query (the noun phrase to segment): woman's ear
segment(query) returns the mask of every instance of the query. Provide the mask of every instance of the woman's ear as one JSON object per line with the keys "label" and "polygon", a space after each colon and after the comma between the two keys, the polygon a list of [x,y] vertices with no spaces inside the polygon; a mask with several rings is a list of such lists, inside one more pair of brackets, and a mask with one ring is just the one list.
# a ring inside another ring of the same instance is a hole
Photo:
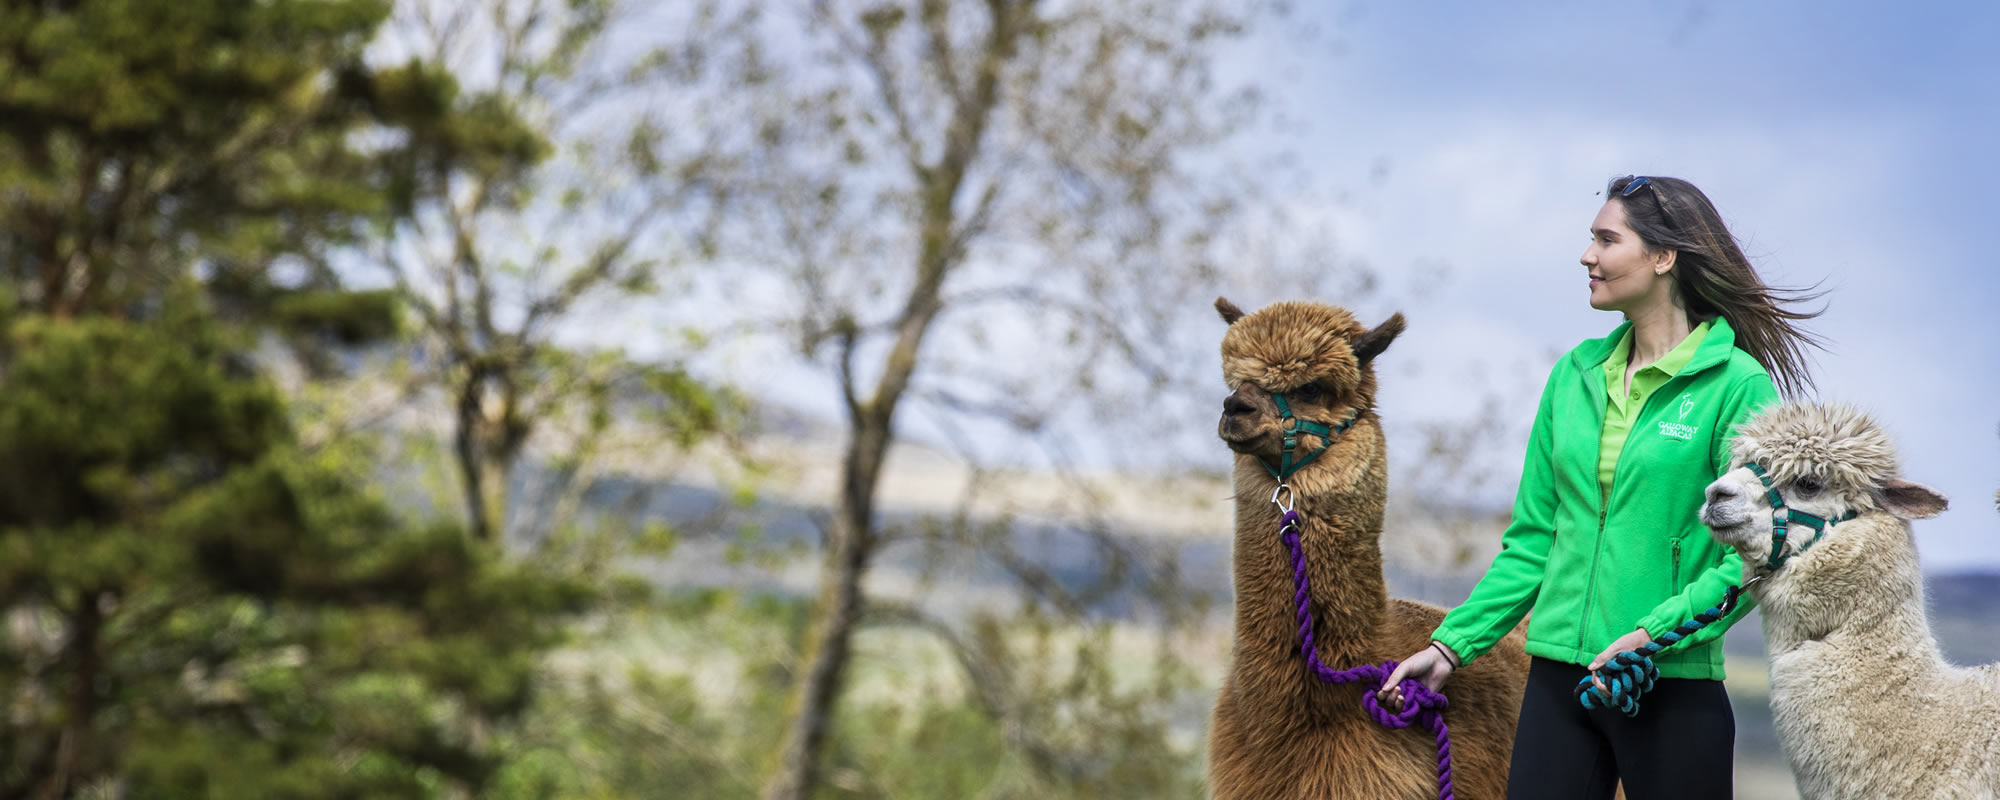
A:
{"label": "woman's ear", "polygon": [[1654,269],[1657,275],[1663,275],[1674,267],[1677,256],[1677,250],[1664,248],[1654,252],[1655,264]]}

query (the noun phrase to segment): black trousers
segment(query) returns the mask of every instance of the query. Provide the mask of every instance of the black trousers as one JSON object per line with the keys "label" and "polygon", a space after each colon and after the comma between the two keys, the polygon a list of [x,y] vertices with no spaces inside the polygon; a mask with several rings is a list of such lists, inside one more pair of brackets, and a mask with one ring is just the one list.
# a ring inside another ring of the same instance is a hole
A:
{"label": "black trousers", "polygon": [[1509,800],[1609,800],[1622,779],[1628,800],[1729,800],[1733,795],[1734,718],[1722,681],[1662,678],[1640,700],[1640,713],[1628,718],[1615,709],[1584,709],[1574,695],[1574,686],[1588,674],[1582,666],[1536,657],[1532,661],[1512,754],[1508,792]]}

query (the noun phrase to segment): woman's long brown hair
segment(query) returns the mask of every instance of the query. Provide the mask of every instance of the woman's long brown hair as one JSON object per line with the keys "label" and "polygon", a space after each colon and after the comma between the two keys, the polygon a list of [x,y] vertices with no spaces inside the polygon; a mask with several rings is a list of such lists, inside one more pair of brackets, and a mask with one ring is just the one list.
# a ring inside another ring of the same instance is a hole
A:
{"label": "woman's long brown hair", "polygon": [[1693,325],[1718,316],[1725,318],[1735,333],[1735,345],[1749,353],[1770,373],[1781,393],[1795,398],[1815,387],[1805,364],[1805,347],[1825,349],[1823,339],[1796,326],[1797,322],[1819,316],[1824,310],[1798,311],[1786,306],[1819,298],[1825,292],[1771,287],[1762,281],[1711,201],[1693,184],[1677,178],[1647,176],[1646,183],[1628,195],[1623,194],[1635,177],[1614,178],[1607,187],[1607,196],[1622,203],[1629,226],[1649,249],[1675,249],[1674,282]]}

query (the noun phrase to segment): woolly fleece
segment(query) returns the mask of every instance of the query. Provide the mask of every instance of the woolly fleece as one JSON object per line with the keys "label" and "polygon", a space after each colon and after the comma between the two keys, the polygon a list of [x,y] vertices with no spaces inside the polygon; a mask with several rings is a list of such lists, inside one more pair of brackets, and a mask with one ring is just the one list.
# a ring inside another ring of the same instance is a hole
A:
{"label": "woolly fleece", "polygon": [[[1927,620],[1920,569],[1909,519],[1932,516],[1944,509],[1945,498],[1924,487],[1902,481],[1891,440],[1872,419],[1847,406],[1795,404],[1775,408],[1745,424],[1731,447],[1737,467],[1714,483],[1703,513],[1717,539],[1736,548],[1746,562],[1746,581],[1770,552],[1771,509],[1760,482],[1740,464],[1751,461],[1765,467],[1789,506],[1827,517],[1855,510],[1861,516],[1830,528],[1822,540],[1797,554],[1756,586],[1770,659],[1771,697],[1775,726],[1802,796],[1819,800],[1895,798],[1970,799],[2000,796],[2000,665],[1962,668],[1945,662]],[[1788,551],[1811,540],[1812,530],[1795,525],[1787,534]],[[1822,482],[1826,488],[1814,493],[1799,487],[1804,478]]]}
{"label": "woolly fleece", "polygon": [[[1433,606],[1387,597],[1380,543],[1387,484],[1387,447],[1374,405],[1376,381],[1370,364],[1404,328],[1399,314],[1371,331],[1342,308],[1310,303],[1279,303],[1248,316],[1221,298],[1216,307],[1230,327],[1222,342],[1224,379],[1245,411],[1224,418],[1222,430],[1276,432],[1275,408],[1265,394],[1318,383],[1325,397],[1292,403],[1299,416],[1327,423],[1358,413],[1355,425],[1322,456],[1291,477],[1306,524],[1302,530],[1320,657],[1335,670],[1403,657],[1424,647],[1444,612]],[[1428,730],[1383,728],[1365,714],[1360,695],[1376,687],[1320,683],[1300,655],[1290,557],[1278,536],[1279,511],[1269,501],[1277,484],[1239,439],[1235,461],[1237,524],[1234,542],[1235,630],[1232,662],[1213,711],[1209,759],[1210,796],[1224,800],[1352,798],[1423,800],[1436,797],[1436,751]],[[1487,656],[1453,675],[1444,688],[1451,701],[1445,716],[1452,738],[1457,797],[1472,800],[1504,797],[1514,731],[1529,664],[1518,628]],[[1321,440],[1307,435],[1299,446],[1314,449]]]}

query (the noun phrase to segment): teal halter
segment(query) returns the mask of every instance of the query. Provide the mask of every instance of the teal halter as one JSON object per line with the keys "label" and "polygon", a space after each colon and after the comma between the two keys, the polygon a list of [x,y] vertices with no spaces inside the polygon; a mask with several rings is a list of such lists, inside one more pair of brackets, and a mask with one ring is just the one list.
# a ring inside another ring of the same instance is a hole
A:
{"label": "teal halter", "polygon": [[[1858,515],[1853,509],[1838,518],[1828,519],[1788,507],[1765,470],[1758,464],[1748,462],[1747,466],[1767,490],[1767,498],[1773,509],[1773,530],[1771,551],[1764,568],[1768,572],[1776,571],[1789,557],[1803,552],[1823,538],[1827,529],[1840,522],[1852,520]],[[1795,553],[1789,554],[1784,553],[1788,525],[1794,523],[1812,528],[1815,532],[1813,538],[1799,547]]]}
{"label": "teal halter", "polygon": [[[1286,426],[1283,436],[1282,460],[1277,468],[1259,459],[1261,463],[1281,485],[1294,473],[1330,449],[1334,441],[1357,421],[1359,411],[1334,426],[1300,419],[1294,416],[1283,393],[1271,393]],[[1324,442],[1316,449],[1294,461],[1300,433],[1310,434],[1321,438]]]}

